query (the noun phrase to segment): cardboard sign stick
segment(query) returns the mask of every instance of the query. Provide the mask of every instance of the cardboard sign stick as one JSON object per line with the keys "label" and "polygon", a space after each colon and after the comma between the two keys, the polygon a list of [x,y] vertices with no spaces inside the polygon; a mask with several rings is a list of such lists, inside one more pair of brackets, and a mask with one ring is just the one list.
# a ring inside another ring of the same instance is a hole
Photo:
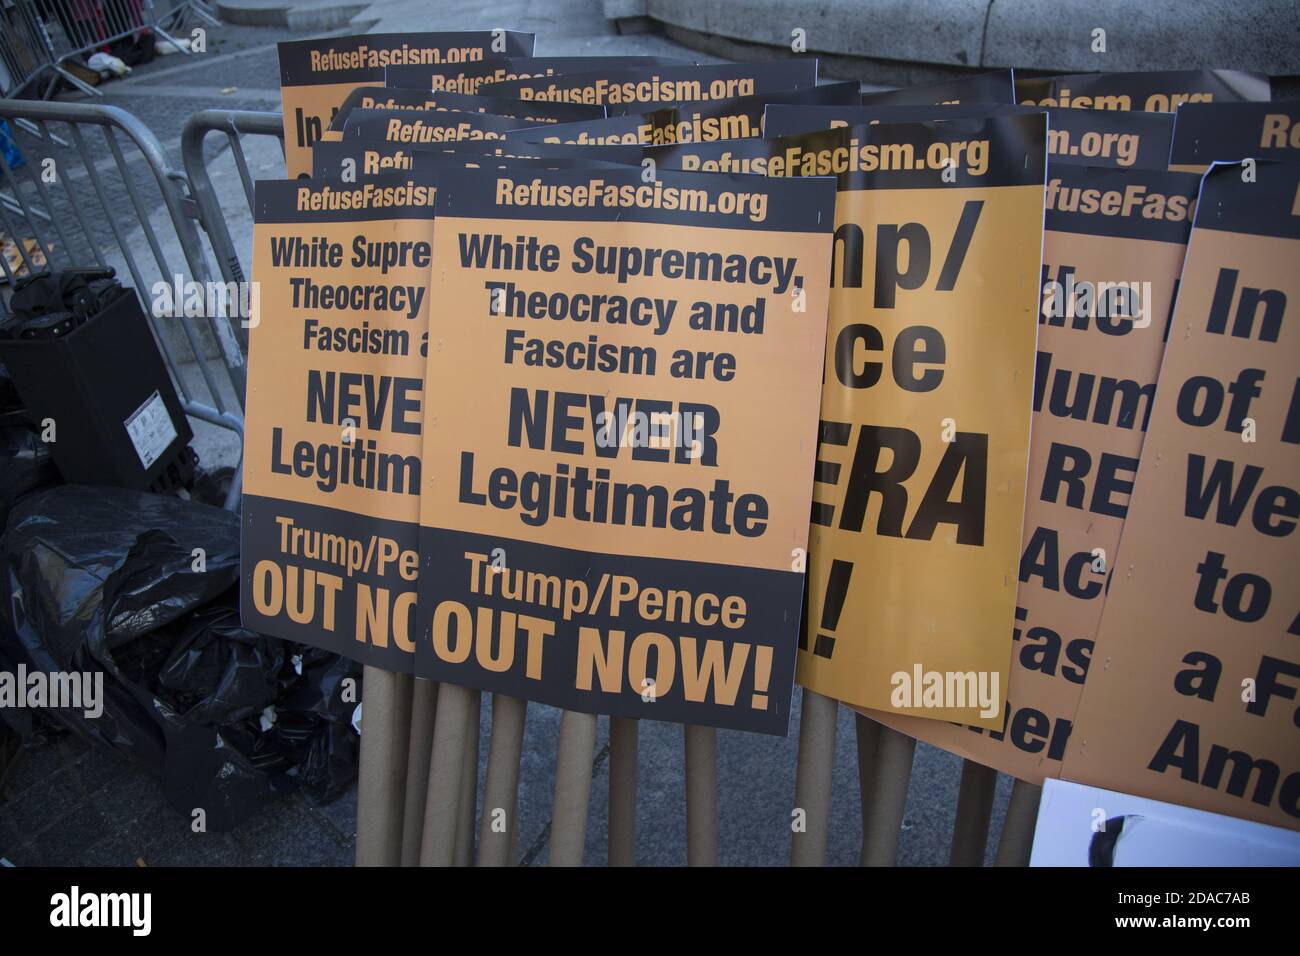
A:
{"label": "cardboard sign stick", "polygon": [[473,863],[476,812],[478,755],[479,751],[482,696],[480,691],[472,691],[466,731],[467,737],[462,763],[461,786],[455,835],[453,866],[468,867]]}
{"label": "cardboard sign stick", "polygon": [[427,797],[427,790],[439,685],[435,682],[417,678],[413,681],[411,715],[407,755],[406,786],[403,817],[401,866],[406,867],[419,866],[424,813]]}
{"label": "cardboard sign stick", "polygon": [[971,760],[963,760],[953,837],[950,850],[949,866],[983,866],[997,776],[996,770]]}
{"label": "cardboard sign stick", "polygon": [[687,854],[689,866],[717,866],[717,819],[716,728],[687,725],[684,728],[686,809],[687,819]]}
{"label": "cardboard sign stick", "polygon": [[[515,864],[511,851],[517,828],[517,796],[526,712],[526,701],[502,694],[493,694],[490,746],[485,779],[484,799],[476,866],[510,866]],[[504,811],[505,831],[493,825],[498,810]]]}
{"label": "cardboard sign stick", "polygon": [[609,804],[608,813],[608,866],[635,866],[637,761],[639,724],[634,718],[611,717],[610,724]]}
{"label": "cardboard sign stick", "polygon": [[904,814],[916,740],[882,725],[877,745],[877,769],[869,805],[864,799],[864,842],[862,862],[865,866],[887,867],[896,865],[899,834]]}
{"label": "cardboard sign stick", "polygon": [[868,830],[868,798],[874,789],[877,770],[877,755],[881,724],[861,713],[855,713],[855,731],[858,760],[860,807],[862,819],[862,843],[860,849],[859,865],[865,865],[867,848],[866,837]]}
{"label": "cardboard sign stick", "polygon": [[596,715],[565,710],[562,717],[556,767],[556,779],[549,853],[549,866],[580,866],[582,862],[588,806],[590,794],[597,724]]}
{"label": "cardboard sign stick", "polygon": [[363,673],[363,704],[359,770],[356,866],[396,866],[401,860],[402,828],[402,803],[405,788],[407,745],[411,700],[411,676],[365,666]]}
{"label": "cardboard sign stick", "polygon": [[791,850],[791,866],[823,866],[826,860],[832,775],[838,703],[834,700],[804,688],[801,710],[800,734],[796,773],[795,807],[804,811],[803,830],[792,831]]}
{"label": "cardboard sign stick", "polygon": [[443,684],[439,689],[420,855],[420,866],[450,866],[454,861],[456,827],[459,816],[458,809],[463,789],[461,780],[464,770],[470,714],[477,693],[451,684]]}
{"label": "cardboard sign stick", "polygon": [[1003,827],[995,862],[997,867],[1025,867],[1029,862],[1042,787],[1017,778],[1014,784]]}

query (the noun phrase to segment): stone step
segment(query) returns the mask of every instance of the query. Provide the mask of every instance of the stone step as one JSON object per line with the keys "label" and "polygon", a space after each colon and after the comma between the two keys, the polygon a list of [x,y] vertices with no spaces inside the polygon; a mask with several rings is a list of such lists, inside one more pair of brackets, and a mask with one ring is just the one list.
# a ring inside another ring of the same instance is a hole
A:
{"label": "stone step", "polygon": [[217,14],[223,21],[237,25],[285,27],[296,30],[329,30],[348,25],[356,16],[368,7],[371,3],[342,0],[224,0],[216,0]]}

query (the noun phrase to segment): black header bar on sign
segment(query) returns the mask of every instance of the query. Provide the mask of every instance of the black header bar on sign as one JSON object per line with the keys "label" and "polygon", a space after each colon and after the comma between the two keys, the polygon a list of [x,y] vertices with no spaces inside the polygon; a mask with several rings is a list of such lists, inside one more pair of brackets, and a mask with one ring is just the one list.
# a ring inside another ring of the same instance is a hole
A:
{"label": "black header bar on sign", "polygon": [[834,182],[828,179],[809,179],[800,188],[790,189],[792,182],[751,177],[662,172],[652,181],[645,181],[639,168],[611,168],[596,172],[556,171],[505,174],[488,171],[447,171],[440,176],[439,216],[514,220],[605,221],[619,220],[659,224],[797,232],[831,233],[834,226]]}
{"label": "black header bar on sign", "polygon": [[386,70],[384,84],[389,87],[477,94],[480,86],[488,83],[590,70],[642,67],[691,65],[689,61],[675,58],[646,56],[610,57],[495,57],[457,67],[391,66]]}
{"label": "black header bar on sign", "polygon": [[433,216],[438,172],[427,168],[414,168],[371,176],[358,176],[356,182],[305,180],[259,180],[255,185],[255,223],[317,223],[404,219],[427,219]]}
{"label": "black header bar on sign", "polygon": [[[348,82],[383,81],[387,67],[401,64],[443,66],[464,62],[480,61],[492,56],[525,56],[533,53],[534,34],[511,31],[473,31],[400,34],[366,34],[324,39],[281,42],[278,47],[282,86],[330,84]],[[505,48],[498,51],[492,49],[494,41]]]}
{"label": "black header bar on sign", "polygon": [[[775,91],[725,99],[678,103],[662,102],[643,104],[635,103],[608,107],[610,115],[651,112],[660,109],[676,107],[683,119],[703,119],[744,116],[753,132],[745,135],[761,135],[765,109],[771,104],[797,104],[803,106],[837,107],[845,109],[855,108],[859,98],[860,84],[857,80]],[[740,138],[740,136],[725,136],[719,138]]]}
{"label": "black header bar on sign", "polygon": [[361,86],[350,92],[331,121],[330,130],[344,130],[348,116],[356,109],[407,110],[433,110],[467,112],[510,117],[527,121],[529,125],[580,121],[605,117],[604,107],[567,104],[533,103],[517,100],[442,92],[424,91],[373,86]]}
{"label": "black header bar on sign", "polygon": [[1171,113],[1133,112],[1048,107],[1049,129],[1048,139],[1049,157],[1054,162],[1136,169],[1165,170],[1168,166],[1175,119]]}
{"label": "black header bar on sign", "polygon": [[841,190],[1042,185],[1045,177],[1046,116],[1039,111],[1023,115],[854,126],[773,140],[767,171],[770,176],[836,175]]}
{"label": "black header bar on sign", "polygon": [[467,140],[502,139],[507,131],[524,128],[530,125],[526,120],[483,114],[440,110],[422,111],[399,109],[393,110],[355,109],[347,118],[344,128],[344,139],[382,140],[417,145],[428,145]]}
{"label": "black header bar on sign", "polygon": [[1248,176],[1246,166],[1241,163],[1215,163],[1204,176],[1194,224],[1196,228],[1300,240],[1300,161],[1277,161],[1261,159],[1254,161]]}
{"label": "black header bar on sign", "polygon": [[413,148],[405,144],[355,139],[334,142],[322,141],[313,146],[313,179],[341,180],[345,160],[351,160],[357,175],[374,175],[426,165],[436,166],[476,164],[497,166],[508,161],[535,161],[547,168],[566,168],[570,166],[637,165],[641,157],[640,147],[620,147],[604,148],[557,146],[542,144],[476,140]]}
{"label": "black header bar on sign", "polygon": [[862,105],[950,105],[978,103],[1009,104],[1016,102],[1013,71],[1009,69],[1004,69],[931,85],[919,86],[862,95],[861,100]]}
{"label": "black header bar on sign", "polygon": [[779,137],[848,126],[886,123],[937,121],[975,117],[1020,115],[1043,111],[1039,109],[1010,104],[976,103],[953,105],[917,105],[795,106],[774,103],[767,108],[764,129],[767,137]]}
{"label": "black header bar on sign", "polygon": [[768,164],[773,152],[772,141],[752,138],[697,143],[644,147],[643,157],[653,159],[658,168],[691,172],[768,175]]}
{"label": "black header bar on sign", "polygon": [[1182,103],[1260,101],[1271,99],[1270,79],[1263,73],[1228,70],[1188,70],[1182,71],[1127,72],[1096,74],[1070,74],[1051,77],[1016,80],[1016,101],[1024,105],[1154,112],[1174,112]]}
{"label": "black header bar on sign", "polygon": [[1260,103],[1200,103],[1182,105],[1175,116],[1170,165],[1206,165],[1218,161],[1237,161],[1249,157],[1283,160],[1300,157],[1300,100]]}
{"label": "black header bar on sign", "polygon": [[1165,171],[1082,166],[1051,160],[1048,167],[1045,213],[1045,229],[1050,231],[1185,244],[1190,230],[1201,178],[1195,174]]}
{"label": "black header bar on sign", "polygon": [[616,105],[730,99],[736,96],[815,86],[817,81],[817,59],[808,58],[752,63],[731,63],[700,66],[624,69],[561,74],[486,85],[479,91],[484,94],[543,101]]}
{"label": "black header bar on sign", "polygon": [[507,138],[524,142],[561,145],[594,146],[617,146],[650,145],[661,142],[667,130],[677,124],[678,112],[674,109],[666,109],[644,114],[630,114],[598,120],[518,129],[508,132]]}

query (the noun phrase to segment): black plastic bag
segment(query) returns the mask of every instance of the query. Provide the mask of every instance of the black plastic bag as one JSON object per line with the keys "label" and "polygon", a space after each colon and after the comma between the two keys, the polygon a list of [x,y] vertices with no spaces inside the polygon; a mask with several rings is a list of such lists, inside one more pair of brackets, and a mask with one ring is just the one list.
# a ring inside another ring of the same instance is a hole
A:
{"label": "black plastic bag", "polygon": [[0,528],[7,520],[8,514],[14,503],[25,495],[43,487],[60,483],[61,479],[47,443],[40,440],[39,431],[27,424],[4,424],[0,418]]}
{"label": "black plastic bag", "polygon": [[[29,670],[104,672],[104,713],[93,720],[77,710],[42,710],[59,724],[116,749],[160,774],[168,801],[183,815],[202,807],[209,831],[230,830],[271,797],[302,785],[311,796],[332,800],[355,780],[357,743],[349,722],[353,706],[339,693],[342,679],[360,676],[357,664],[241,628],[233,602],[238,574],[239,519],[235,513],[185,500],[130,490],[70,485],[27,496],[12,509],[0,551],[0,665],[11,670],[21,660]],[[0,715],[24,735],[31,734],[30,711],[3,711]]]}

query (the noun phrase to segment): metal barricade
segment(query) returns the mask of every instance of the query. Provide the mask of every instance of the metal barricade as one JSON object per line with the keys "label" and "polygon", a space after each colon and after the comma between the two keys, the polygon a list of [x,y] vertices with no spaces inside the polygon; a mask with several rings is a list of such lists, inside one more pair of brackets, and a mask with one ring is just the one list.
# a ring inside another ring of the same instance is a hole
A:
{"label": "metal barricade", "polygon": [[243,282],[247,276],[229,232],[221,202],[213,185],[204,148],[209,132],[223,133],[242,186],[250,214],[254,206],[254,184],[243,143],[243,136],[273,137],[279,141],[280,155],[284,156],[282,116],[277,112],[205,110],[191,116],[184,128],[181,139],[182,159],[200,221],[209,239],[221,274],[228,282]]}
{"label": "metal barricade", "polygon": [[[0,185],[8,195],[0,205],[0,232],[10,241],[16,269],[0,255],[0,319],[8,316],[7,298],[17,277],[50,269],[113,265],[123,283],[133,284],[188,415],[242,436],[245,377],[241,319],[228,308],[229,299],[217,299],[215,309],[206,308],[215,300],[204,293],[218,285],[202,248],[195,203],[187,194],[187,177],[172,166],[154,134],[132,115],[116,107],[32,101],[0,100],[0,117],[7,119],[26,161],[16,170],[0,154]],[[180,307],[192,288],[200,290],[203,314],[187,316]],[[156,296],[170,295],[172,318],[164,318],[154,306]],[[225,505],[237,508],[240,488],[238,470]]]}
{"label": "metal barricade", "polygon": [[[0,10],[5,11],[4,36],[0,38],[0,58],[15,81],[0,92],[11,98],[46,79],[41,97],[49,99],[61,79],[89,96],[103,94],[66,68],[67,61],[147,30],[170,42],[181,52],[190,53],[188,47],[165,30],[156,13],[153,0],[0,0]],[[186,3],[163,18],[179,24],[190,11],[206,17],[207,11]]]}
{"label": "metal barricade", "polygon": [[52,41],[36,8],[35,0],[0,0],[0,96],[13,97],[24,91],[44,75],[53,74],[57,81],[56,66]]}

